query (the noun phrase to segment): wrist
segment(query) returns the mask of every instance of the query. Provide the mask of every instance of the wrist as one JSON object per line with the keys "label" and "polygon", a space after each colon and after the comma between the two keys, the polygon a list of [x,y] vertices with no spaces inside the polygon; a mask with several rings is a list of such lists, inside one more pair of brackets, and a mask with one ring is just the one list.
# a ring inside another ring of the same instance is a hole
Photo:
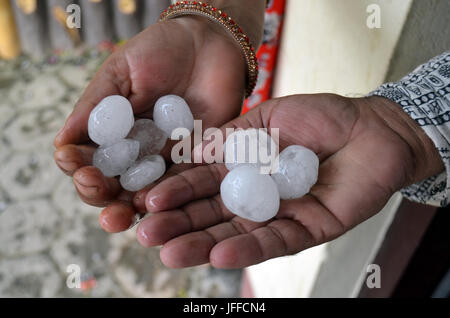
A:
{"label": "wrist", "polygon": [[443,172],[445,168],[441,157],[433,142],[421,127],[396,103],[386,98],[375,96],[363,98],[370,107],[407,145],[409,147],[412,164],[406,186],[423,180]]}
{"label": "wrist", "polygon": [[244,0],[246,1],[238,0],[206,0],[206,2],[217,8],[222,10],[232,17],[237,24],[242,28],[244,32],[249,38],[251,43],[256,50],[261,45],[263,36],[264,24],[264,17],[266,2],[265,0]]}
{"label": "wrist", "polygon": [[[226,50],[227,54],[233,55],[234,48],[239,47],[245,63],[246,77],[245,98],[251,95],[256,85],[258,74],[258,64],[254,48],[251,44],[249,38],[232,17],[225,12],[205,2],[190,1],[178,2],[175,5],[171,6],[161,14],[160,21],[163,22],[173,19],[185,16],[199,16],[204,20],[188,18],[182,20],[181,24],[185,24],[190,21],[196,24],[205,26],[200,32],[188,27],[193,37],[202,41],[196,41],[195,49],[212,47],[210,45],[217,47],[223,46]],[[214,36],[209,35],[219,34],[219,38]],[[229,47],[230,41],[234,43]],[[224,31],[229,34],[224,35]],[[202,36],[198,37],[201,32]],[[219,26],[222,30],[218,30]]]}

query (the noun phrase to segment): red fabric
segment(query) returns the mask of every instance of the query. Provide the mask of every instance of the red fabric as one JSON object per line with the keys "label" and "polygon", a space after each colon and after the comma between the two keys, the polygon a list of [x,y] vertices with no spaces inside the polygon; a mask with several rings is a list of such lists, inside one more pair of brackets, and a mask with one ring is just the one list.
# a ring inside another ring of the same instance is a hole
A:
{"label": "red fabric", "polygon": [[265,22],[263,43],[256,54],[258,59],[259,67],[259,73],[257,85],[252,95],[245,100],[242,115],[250,109],[271,98],[272,87],[274,72],[276,64],[284,16],[286,0],[270,0],[265,15]]}

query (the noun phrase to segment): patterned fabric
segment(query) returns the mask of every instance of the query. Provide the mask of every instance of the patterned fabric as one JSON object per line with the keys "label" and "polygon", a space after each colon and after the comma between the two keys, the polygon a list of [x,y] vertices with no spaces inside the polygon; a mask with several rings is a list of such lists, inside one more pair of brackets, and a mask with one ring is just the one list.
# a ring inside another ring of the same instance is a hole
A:
{"label": "patterned fabric", "polygon": [[410,115],[423,129],[433,141],[441,156],[446,168],[445,172],[403,189],[402,192],[405,197],[418,202],[438,206],[445,206],[449,204],[450,196],[450,50],[424,64],[398,82],[385,84],[370,94],[385,97],[394,101],[400,105],[406,113]]}
{"label": "patterned fabric", "polygon": [[279,47],[279,41],[281,36],[286,0],[268,0],[265,17],[263,42],[256,55],[259,63],[259,74],[257,83],[253,93],[250,97],[245,100],[243,107],[242,113],[245,113],[252,108],[267,100],[271,97],[271,91],[275,66]]}

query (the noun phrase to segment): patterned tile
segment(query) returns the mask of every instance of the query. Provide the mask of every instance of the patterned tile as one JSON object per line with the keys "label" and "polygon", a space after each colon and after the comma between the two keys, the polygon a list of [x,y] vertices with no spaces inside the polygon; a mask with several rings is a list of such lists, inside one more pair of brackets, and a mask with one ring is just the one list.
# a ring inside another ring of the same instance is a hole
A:
{"label": "patterned tile", "polygon": [[[123,233],[112,235],[103,231],[98,224],[98,216],[101,209],[86,205],[78,197],[71,179],[63,174],[53,162],[53,138],[72,110],[83,90],[105,56],[100,54],[85,54],[81,57],[57,58],[55,65],[44,62],[33,62],[23,59],[11,63],[0,60],[0,156],[0,247],[0,297],[178,297],[182,296],[205,297],[234,297],[238,296],[240,271],[221,271],[205,266],[180,270],[175,270],[164,267],[159,258],[159,248],[145,249],[136,242],[135,227]],[[70,263],[80,266],[82,289],[69,289],[65,283],[68,276],[67,267]]]}
{"label": "patterned tile", "polygon": [[[3,128],[13,119],[16,114],[16,110],[13,106],[12,104],[5,102],[0,104],[0,136],[1,136],[3,132]],[[1,100],[2,96],[0,96]]]}
{"label": "patterned tile", "polygon": [[12,121],[5,130],[3,138],[10,144],[13,149],[20,151],[28,151],[34,149],[42,149],[44,148],[51,149],[53,144],[53,140],[59,128],[63,125],[65,117],[62,112],[54,108],[48,108],[39,110],[26,112]]}
{"label": "patterned tile", "polygon": [[9,97],[12,103],[22,109],[20,110],[32,110],[49,107],[57,105],[58,101],[66,94],[66,88],[59,78],[52,74],[44,73],[44,74],[33,79],[29,82],[22,81],[12,87]]}
{"label": "patterned tile", "polygon": [[10,256],[41,252],[48,248],[53,241],[57,233],[57,229],[61,225],[61,221],[53,207],[46,200],[41,199],[11,204],[0,214],[0,251],[1,255],[6,255]]}
{"label": "patterned tile", "polygon": [[51,200],[63,217],[67,219],[72,219],[87,216],[94,218],[96,223],[101,210],[101,209],[96,207],[90,206],[86,204],[79,198],[74,186],[71,178],[67,177],[63,177],[56,186],[55,186],[51,195]]}
{"label": "patterned tile", "polygon": [[57,296],[62,283],[62,279],[49,258],[44,255],[32,255],[17,259],[8,259],[0,262],[0,297],[53,297]]}
{"label": "patterned tile", "polygon": [[50,195],[59,179],[63,177],[53,161],[52,154],[50,151],[44,149],[40,152],[35,151],[28,153],[21,153],[13,154],[9,159],[0,169],[0,176],[1,174],[0,184],[13,200],[22,202],[29,199]]}

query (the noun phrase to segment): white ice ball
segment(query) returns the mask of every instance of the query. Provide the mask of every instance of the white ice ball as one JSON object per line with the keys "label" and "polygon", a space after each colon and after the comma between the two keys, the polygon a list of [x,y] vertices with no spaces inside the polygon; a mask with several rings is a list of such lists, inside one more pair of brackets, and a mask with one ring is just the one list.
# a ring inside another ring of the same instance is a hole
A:
{"label": "white ice ball", "polygon": [[194,125],[194,119],[191,111],[188,105],[184,99],[178,96],[174,95],[168,95],[162,97],[158,99],[154,107],[153,116],[154,121],[157,126],[167,134],[170,138],[174,129],[179,128],[186,128],[190,132],[192,132]]}
{"label": "white ice ball", "polygon": [[225,164],[228,170],[232,170],[242,165],[246,165],[254,167],[260,170],[260,172],[266,174],[270,173],[272,166],[276,160],[278,146],[272,138],[265,130],[252,128],[245,130],[239,129],[228,136],[224,145],[224,154]]}
{"label": "white ice ball", "polygon": [[279,155],[278,172],[271,175],[277,185],[282,200],[293,199],[299,198],[308,193],[313,185],[317,182],[319,165],[319,160],[314,152],[304,147],[296,145],[292,145],[283,150]]}
{"label": "white ice ball", "polygon": [[122,187],[126,190],[134,192],[138,191],[157,180],[164,174],[166,166],[163,158],[159,155],[151,155],[153,156],[148,156],[137,162],[129,168],[126,172],[121,175],[120,180]]}
{"label": "white ice ball", "polygon": [[128,139],[124,139],[112,145],[103,147],[99,147],[95,152],[93,156],[93,165],[101,170],[102,173],[107,177],[112,177],[117,176],[123,173],[129,167],[134,163],[137,158],[139,154],[139,143],[140,142]]}
{"label": "white ice ball", "polygon": [[160,129],[156,125],[151,119],[138,119],[135,123],[131,131],[127,137],[140,142],[140,158],[151,155],[159,154],[164,147],[167,141],[167,135]]}
{"label": "white ice ball", "polygon": [[129,101],[124,97],[118,95],[114,95],[105,98],[91,111],[88,123],[88,133],[90,138],[96,143],[101,146],[108,146],[113,144],[126,137],[133,126],[134,122],[134,117],[132,107]]}
{"label": "white ice ball", "polygon": [[246,219],[257,222],[264,222],[274,217],[278,212],[280,203],[280,199],[277,187],[270,175],[260,174],[257,168],[245,165],[237,167],[228,173],[222,182],[220,188],[222,200],[227,209],[239,216]]}

